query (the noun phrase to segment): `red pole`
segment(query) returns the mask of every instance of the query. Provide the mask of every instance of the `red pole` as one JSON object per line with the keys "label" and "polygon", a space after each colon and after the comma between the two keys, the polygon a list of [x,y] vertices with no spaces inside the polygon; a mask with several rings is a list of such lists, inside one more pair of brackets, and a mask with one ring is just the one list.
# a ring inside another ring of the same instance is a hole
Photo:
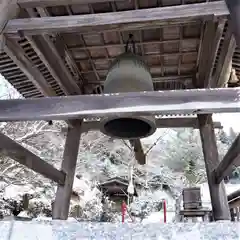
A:
{"label": "red pole", "polygon": [[167,213],[166,202],[166,200],[163,200],[163,204],[164,216],[164,223],[166,223],[167,219],[167,215],[166,217]]}
{"label": "red pole", "polygon": [[122,212],[122,223],[124,223],[126,210],[127,208],[126,204],[123,200],[121,208]]}

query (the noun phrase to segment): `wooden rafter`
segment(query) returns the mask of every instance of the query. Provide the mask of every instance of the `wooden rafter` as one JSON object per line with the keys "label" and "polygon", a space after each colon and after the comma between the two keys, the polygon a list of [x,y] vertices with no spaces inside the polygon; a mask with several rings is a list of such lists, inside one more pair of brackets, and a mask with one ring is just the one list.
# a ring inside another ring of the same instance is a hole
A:
{"label": "wooden rafter", "polygon": [[[155,119],[157,128],[193,128],[198,129],[199,127],[198,123],[197,118],[191,117],[178,117],[174,118],[157,118]],[[83,122],[82,131],[85,132],[90,131],[99,130],[100,125],[100,121],[85,121]],[[222,126],[220,122],[214,122],[214,128],[222,128]]]}
{"label": "wooden rafter", "polygon": [[64,184],[65,178],[65,173],[60,171],[56,169],[51,165],[46,162],[39,157],[28,150],[19,144],[2,133],[0,133],[0,148],[1,152],[5,154],[16,161],[34,171],[52,180],[57,183],[62,184]]}
{"label": "wooden rafter", "polygon": [[205,27],[202,43],[198,72],[197,81],[195,85],[200,88],[209,87],[215,87],[217,86],[211,84],[211,78],[215,60],[223,31],[225,23],[225,21],[223,20],[219,22],[209,21],[206,22]]}
{"label": "wooden rafter", "polygon": [[160,8],[156,8],[136,10],[120,12],[96,14],[81,15],[37,18],[9,20],[4,33],[12,34],[16,34],[20,31],[27,35],[32,35],[59,32],[82,32],[80,33],[97,31],[116,30],[130,30],[140,28],[159,27],[168,24],[176,24],[189,23],[189,21],[193,21],[205,19],[205,20],[212,19],[215,17],[223,17],[229,14],[228,10],[224,2],[215,2],[175,6]]}
{"label": "wooden rafter", "polygon": [[[157,54],[160,57],[164,57],[179,56],[183,55],[184,56],[196,54],[198,53],[195,51],[188,51],[190,52],[183,53],[177,52],[171,53],[167,53]],[[96,58],[92,58],[92,60],[103,61],[104,59],[105,58],[94,57]],[[152,56],[157,55],[153,53],[150,54],[146,55],[148,56]],[[114,60],[116,58],[112,57],[107,58],[110,60]],[[77,62],[80,62],[84,59],[76,59]],[[86,47],[85,49],[87,49]],[[185,65],[187,65],[186,63]]]}
{"label": "wooden rafter", "polygon": [[13,39],[5,38],[4,45],[4,50],[8,55],[15,63],[18,67],[19,66],[24,73],[31,81],[43,95],[48,96],[54,96],[56,95],[54,91],[51,88],[41,73],[26,56],[25,53],[18,43],[16,43]]}
{"label": "wooden rafter", "polygon": [[40,58],[52,74],[67,96],[68,95],[81,94],[81,90],[80,89],[71,75],[69,71],[66,67],[63,61],[49,36],[45,35],[41,36],[34,36],[28,37],[28,39]]}
{"label": "wooden rafter", "polygon": [[[18,0],[18,3],[21,7],[26,8],[42,7],[57,6],[63,6],[79,4],[86,4],[99,3],[110,2],[110,0]],[[113,0],[116,1],[125,1],[123,0]]]}
{"label": "wooden rafter", "polygon": [[[69,49],[72,50],[76,50],[78,51],[87,49],[91,50],[95,50],[109,48],[113,48],[124,47],[125,45],[122,40],[122,43],[105,44],[99,45],[75,46],[70,46]],[[179,39],[168,39],[168,40],[150,41],[136,41],[135,44],[137,46],[147,45],[160,44],[164,44],[170,43],[168,44],[175,43],[179,43],[180,41]],[[188,38],[184,38],[182,41],[182,42],[186,41],[187,42],[192,41],[196,41],[200,40],[198,38],[190,37]],[[121,41],[122,37],[120,40]]]}
{"label": "wooden rafter", "polygon": [[226,176],[230,174],[234,165],[236,166],[240,166],[240,133],[233,143],[226,154],[223,159],[218,166],[215,171],[215,176],[216,182],[217,184],[221,182],[224,178]]}
{"label": "wooden rafter", "polygon": [[[81,74],[75,61],[74,61],[72,56],[66,45],[63,40],[61,35],[60,34],[56,34],[54,35],[56,42],[56,48],[58,51],[63,53],[62,56],[66,61],[76,76],[75,76],[80,83],[83,84],[84,80],[83,76]],[[44,8],[38,7],[36,9],[41,17],[45,17],[50,16],[48,11]],[[29,15],[32,17],[35,15]],[[61,54],[60,55],[61,57]]]}
{"label": "wooden rafter", "polygon": [[[191,84],[193,76],[191,75],[177,75],[176,76],[172,76],[156,77],[152,76],[154,77],[152,77],[153,83],[172,82],[177,81],[181,82],[185,84],[185,82],[190,82]],[[100,81],[94,80],[96,81],[88,81],[88,84],[104,84],[105,79],[101,79]],[[103,72],[107,72],[107,70],[102,70],[102,73]],[[87,72],[83,72],[85,73],[89,73],[89,71]],[[101,71],[98,70],[100,73]]]}
{"label": "wooden rafter", "polygon": [[37,99],[24,99],[2,100],[0,102],[0,121],[46,120],[55,120],[78,119],[96,117],[102,117],[113,116],[121,114],[122,116],[147,115],[187,114],[223,113],[226,112],[240,112],[240,88],[231,88],[227,89],[223,88],[223,89],[182,90],[147,92],[125,93],[117,94],[95,95],[87,95],[60,97]]}
{"label": "wooden rafter", "polygon": [[[230,77],[231,69],[232,58],[236,47],[236,43],[235,38],[232,31],[231,26],[228,26],[223,43],[223,45],[220,54],[219,59],[214,76],[213,77],[213,84],[218,87],[224,87],[224,86],[228,81]],[[230,67],[230,72],[229,70]],[[228,71],[228,75],[227,73]]]}
{"label": "wooden rafter", "polygon": [[[59,85],[65,94],[68,95],[81,94],[81,91],[79,87],[76,83],[75,80],[65,65],[58,51],[58,50],[48,35],[40,35],[38,36],[28,36],[27,38],[31,44],[33,48],[38,55],[39,57],[48,69]],[[31,16],[35,16],[35,12],[30,9],[27,9],[29,15]],[[62,46],[62,51],[64,51],[64,46]],[[43,14],[43,10],[41,13]]]}

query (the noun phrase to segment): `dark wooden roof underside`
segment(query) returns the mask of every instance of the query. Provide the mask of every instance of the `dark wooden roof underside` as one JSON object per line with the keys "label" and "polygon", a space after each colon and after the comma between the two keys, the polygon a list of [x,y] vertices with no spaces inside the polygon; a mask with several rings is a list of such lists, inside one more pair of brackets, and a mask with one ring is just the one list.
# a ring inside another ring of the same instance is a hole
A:
{"label": "dark wooden roof underside", "polygon": [[[201,48],[205,21],[198,20],[180,25],[162,26],[158,28],[142,29],[137,29],[133,31],[109,31],[97,33],[62,33],[49,35],[50,39],[57,49],[65,65],[71,76],[79,87],[85,93],[100,93],[110,65],[114,58],[124,52],[124,47],[130,32],[134,35],[137,47],[137,53],[142,56],[150,68],[154,83],[155,90],[164,90],[192,88],[198,71]],[[29,13],[38,17],[43,16],[43,13],[52,16],[78,15],[85,14],[101,13],[160,7],[206,2],[202,0],[128,0],[122,1],[88,4],[61,6],[55,6],[43,8],[38,7],[29,9],[22,8],[18,18],[24,18],[29,17]],[[25,75],[20,66],[16,65],[9,55],[5,52],[0,53],[0,72],[25,98],[42,97],[43,95],[30,79]],[[32,45],[28,38],[19,34],[18,38],[14,39],[24,51],[25,55],[30,61],[41,73],[56,96],[67,95],[49,69],[39,56]],[[240,79],[240,50],[236,48],[233,58],[233,66],[236,70],[236,74]],[[216,69],[228,24],[226,21],[219,46],[217,57],[214,65],[213,74]],[[231,85],[232,87],[239,86],[239,82]],[[64,45],[59,45],[60,41]]]}

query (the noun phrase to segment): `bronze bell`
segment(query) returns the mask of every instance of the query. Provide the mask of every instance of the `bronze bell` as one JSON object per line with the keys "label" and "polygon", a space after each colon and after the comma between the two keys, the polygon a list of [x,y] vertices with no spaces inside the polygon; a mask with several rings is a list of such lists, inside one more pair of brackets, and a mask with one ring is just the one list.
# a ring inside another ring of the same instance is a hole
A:
{"label": "bronze bell", "polygon": [[[150,72],[148,68],[141,58],[135,54],[131,52],[125,52],[117,57],[112,64],[107,75],[106,79],[104,83],[104,93],[113,93],[134,92],[149,91],[153,91],[153,83],[152,78]],[[156,127],[155,120],[154,116],[123,117],[119,117],[110,117],[102,119],[101,124],[100,131],[109,136],[117,138],[126,139],[133,139],[146,137],[151,135],[156,131]]]}

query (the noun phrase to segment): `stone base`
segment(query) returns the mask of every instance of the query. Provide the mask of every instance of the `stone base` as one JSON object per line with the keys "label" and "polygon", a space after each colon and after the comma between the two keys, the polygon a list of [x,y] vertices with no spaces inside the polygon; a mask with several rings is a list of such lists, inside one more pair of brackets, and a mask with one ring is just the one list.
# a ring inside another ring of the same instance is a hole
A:
{"label": "stone base", "polygon": [[183,221],[184,218],[194,218],[201,217],[203,221],[210,221],[212,215],[212,211],[208,209],[200,208],[202,209],[190,209],[186,210],[186,209],[180,211],[179,216],[180,214],[180,221]]}

